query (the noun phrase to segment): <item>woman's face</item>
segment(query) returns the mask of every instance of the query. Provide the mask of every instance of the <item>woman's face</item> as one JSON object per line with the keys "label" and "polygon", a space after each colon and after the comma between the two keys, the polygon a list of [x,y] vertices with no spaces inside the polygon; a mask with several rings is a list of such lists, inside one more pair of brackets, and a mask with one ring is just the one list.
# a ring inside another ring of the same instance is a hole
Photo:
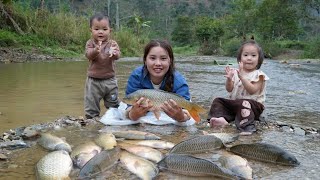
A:
{"label": "woman's face", "polygon": [[152,82],[157,85],[161,83],[165,75],[168,71],[170,66],[171,60],[166,50],[159,46],[151,48],[146,58],[145,65],[146,63],[147,69],[148,71]]}

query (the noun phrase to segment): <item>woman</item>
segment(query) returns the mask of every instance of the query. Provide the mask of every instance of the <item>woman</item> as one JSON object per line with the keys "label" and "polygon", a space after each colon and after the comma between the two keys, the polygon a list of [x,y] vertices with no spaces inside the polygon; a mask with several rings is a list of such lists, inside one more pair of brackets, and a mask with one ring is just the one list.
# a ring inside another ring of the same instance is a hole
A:
{"label": "woman", "polygon": [[[172,48],[170,44],[166,41],[156,40],[152,40],[145,46],[143,59],[144,65],[134,69],[130,76],[128,80],[126,91],[126,95],[134,92],[140,89],[158,89],[170,92],[175,93],[183,97],[190,102],[189,88],[185,79],[182,74],[175,70],[174,59]],[[165,101],[161,109],[164,112],[170,117],[175,120],[179,122],[184,122],[190,119],[190,115],[188,111],[181,108],[177,104],[174,100],[170,99],[169,101]],[[127,109],[126,113],[126,117],[134,121],[138,120],[140,117],[145,116],[148,111],[152,108],[152,104],[150,100],[142,97],[135,102],[132,106]]]}

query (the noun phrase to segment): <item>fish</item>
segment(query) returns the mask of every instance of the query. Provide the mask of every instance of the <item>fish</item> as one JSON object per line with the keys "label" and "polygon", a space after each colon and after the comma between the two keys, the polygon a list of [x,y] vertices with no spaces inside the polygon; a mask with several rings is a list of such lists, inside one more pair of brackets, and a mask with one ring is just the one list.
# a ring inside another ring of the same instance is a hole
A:
{"label": "fish", "polygon": [[169,153],[180,154],[189,154],[202,153],[218,149],[224,147],[224,146],[221,140],[215,136],[211,135],[202,135],[194,137],[193,137],[186,140],[182,141],[174,146],[169,152]]}
{"label": "fish", "polygon": [[37,163],[35,168],[37,180],[41,180],[64,179],[70,179],[69,176],[73,166],[72,161],[67,151],[61,150],[57,150],[59,151],[54,151],[49,153],[40,159]]}
{"label": "fish", "polygon": [[160,137],[152,133],[140,131],[128,130],[126,131],[118,131],[112,132],[115,136],[117,138],[122,138],[134,140],[157,140],[161,139]]}
{"label": "fish", "polygon": [[232,143],[233,142],[239,139],[239,134],[225,133],[210,133],[206,135],[213,135],[219,138],[223,143],[224,144]]}
{"label": "fish", "polygon": [[124,150],[123,149],[120,153],[120,162],[131,172],[136,175],[143,180],[151,180],[158,175],[159,171],[156,165],[153,163],[145,159],[130,153]]}
{"label": "fish", "polygon": [[146,159],[149,160],[150,160],[156,163],[160,161],[163,157],[163,154],[158,150],[154,149],[150,147],[135,145],[124,143],[118,143],[118,144],[120,148],[125,150],[133,154]]}
{"label": "fish", "polygon": [[249,179],[249,180],[253,179],[252,174],[252,169],[249,165],[248,161],[245,159],[237,155],[221,155],[219,159],[220,164],[225,168],[230,170],[239,176],[245,179]]}
{"label": "fish", "polygon": [[260,161],[273,163],[282,165],[297,166],[301,163],[297,160],[295,156],[286,151],[281,148],[271,144],[263,143],[253,143],[251,144],[241,144],[230,147],[229,149],[232,153],[248,158],[254,159]]}
{"label": "fish", "polygon": [[208,160],[200,158],[195,157],[190,155],[182,154],[168,154],[166,157],[161,160],[158,164],[159,169],[162,170],[166,170],[170,171],[174,173],[180,174],[188,176],[201,176],[205,177],[209,176],[216,177],[220,177],[224,179],[238,179],[232,172],[226,169],[220,167],[214,163]]}
{"label": "fish", "polygon": [[158,149],[171,149],[175,144],[171,142],[160,140],[124,140],[123,142],[125,143],[137,145],[145,146]]}
{"label": "fish", "polygon": [[72,149],[70,145],[62,139],[49,133],[42,133],[40,138],[38,139],[37,143],[46,149],[53,151],[58,150],[64,150],[70,153]]}
{"label": "fish", "polygon": [[73,162],[77,167],[81,168],[92,158],[99,153],[100,153],[102,148],[100,147],[92,141],[88,141],[75,147],[72,151],[70,155]]}
{"label": "fish", "polygon": [[100,173],[105,171],[109,169],[118,162],[118,161],[120,157],[120,148],[118,147],[117,147],[110,149],[101,151],[100,153],[96,155],[85,164],[80,171],[78,177],[78,179],[90,179],[96,176]]}
{"label": "fish", "polygon": [[167,92],[162,90],[150,89],[140,89],[124,97],[122,101],[130,105],[133,105],[136,101],[142,97],[147,98],[152,102],[153,106],[153,111],[157,119],[159,120],[160,116],[160,106],[165,102],[163,101],[167,101],[170,99],[174,100],[179,106],[187,110],[195,121],[198,122],[201,120],[199,113],[204,113],[206,110],[199,105],[193,102],[188,101],[183,97],[175,93]]}
{"label": "fish", "polygon": [[101,133],[98,137],[94,139],[94,142],[99,146],[103,148],[103,150],[107,150],[112,149],[117,145],[117,142],[115,136],[111,133]]}

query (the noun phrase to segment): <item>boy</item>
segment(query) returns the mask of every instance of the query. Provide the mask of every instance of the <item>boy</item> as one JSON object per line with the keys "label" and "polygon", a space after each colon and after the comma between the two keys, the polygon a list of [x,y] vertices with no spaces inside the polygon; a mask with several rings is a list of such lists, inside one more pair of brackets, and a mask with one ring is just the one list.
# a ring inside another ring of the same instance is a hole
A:
{"label": "boy", "polygon": [[113,107],[117,108],[120,102],[118,96],[118,88],[117,81],[115,75],[115,60],[118,60],[120,56],[120,50],[117,42],[110,38],[111,31],[109,19],[107,16],[100,14],[96,14],[90,18],[90,23],[91,39],[88,40],[86,44],[86,50],[85,55],[90,63],[87,72],[87,77],[85,87],[84,103],[85,113],[85,118],[88,119],[99,117],[100,113],[100,100],[103,99],[104,101],[104,106],[107,108]]}

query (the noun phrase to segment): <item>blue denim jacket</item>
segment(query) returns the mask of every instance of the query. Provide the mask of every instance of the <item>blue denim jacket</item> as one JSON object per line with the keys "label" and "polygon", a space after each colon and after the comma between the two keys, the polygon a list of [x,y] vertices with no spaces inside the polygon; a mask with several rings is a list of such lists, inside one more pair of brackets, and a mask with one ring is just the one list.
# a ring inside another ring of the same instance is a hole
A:
{"label": "blue denim jacket", "polygon": [[[140,66],[132,71],[131,75],[129,77],[127,84],[126,91],[126,95],[127,95],[136,91],[136,90],[143,89],[154,89],[147,71],[144,70],[143,66]],[[187,100],[190,101],[190,97],[189,88],[185,79],[183,75],[177,71],[175,71],[174,74],[173,93],[179,94],[179,95],[183,97]],[[165,85],[165,80],[161,83],[160,89],[163,90]]]}

